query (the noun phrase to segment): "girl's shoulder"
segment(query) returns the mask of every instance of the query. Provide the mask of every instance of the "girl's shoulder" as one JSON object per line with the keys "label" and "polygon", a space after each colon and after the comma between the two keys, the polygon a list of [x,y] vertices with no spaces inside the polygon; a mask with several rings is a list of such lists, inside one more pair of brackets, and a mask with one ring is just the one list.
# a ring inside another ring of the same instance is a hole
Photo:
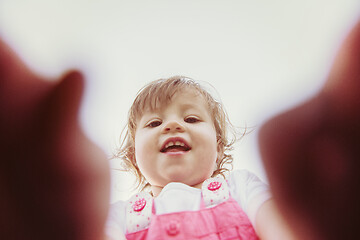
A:
{"label": "girl's shoulder", "polygon": [[244,169],[232,171],[227,179],[231,195],[238,202],[241,207],[247,214],[251,222],[254,224],[257,211],[264,202],[268,200],[272,197],[270,191],[268,184],[263,181],[257,176],[253,173]]}
{"label": "girl's shoulder", "polygon": [[238,169],[230,172],[229,176],[227,178],[229,184],[239,185],[243,184],[247,185],[256,183],[264,185],[267,185],[264,180],[263,182],[257,175],[250,171],[245,169]]}
{"label": "girl's shoulder", "polygon": [[125,234],[124,234],[126,230],[125,227],[125,214],[126,205],[127,201],[118,200],[117,202],[110,204],[110,206],[106,223],[105,228],[106,236],[110,239],[125,239]]}

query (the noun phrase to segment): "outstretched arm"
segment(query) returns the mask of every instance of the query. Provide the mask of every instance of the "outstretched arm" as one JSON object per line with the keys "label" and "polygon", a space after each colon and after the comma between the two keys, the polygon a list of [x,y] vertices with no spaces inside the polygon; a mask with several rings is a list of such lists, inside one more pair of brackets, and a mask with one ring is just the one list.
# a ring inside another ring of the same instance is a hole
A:
{"label": "outstretched arm", "polygon": [[1,159],[0,176],[0,239],[62,239],[93,239],[100,240],[103,236],[103,227],[107,213],[109,193],[109,175],[104,153],[87,138],[79,127],[78,118],[78,113],[83,87],[83,79],[81,74],[74,71],[64,75],[56,81],[47,81],[30,71],[10,49],[5,43],[0,40],[0,155]]}
{"label": "outstretched arm", "polygon": [[299,106],[273,118],[264,125],[260,133],[260,146],[264,163],[277,206],[299,239],[360,239],[360,232],[358,226],[360,211],[359,205],[360,199],[360,140],[360,21],[344,42],[334,63],[327,82],[322,90],[310,100]]}
{"label": "outstretched arm", "polygon": [[292,240],[299,239],[301,238],[296,238],[293,232],[290,228],[287,222],[279,212],[273,199],[269,199],[268,201],[264,202],[258,211],[256,218],[256,230],[257,234],[261,240]]}

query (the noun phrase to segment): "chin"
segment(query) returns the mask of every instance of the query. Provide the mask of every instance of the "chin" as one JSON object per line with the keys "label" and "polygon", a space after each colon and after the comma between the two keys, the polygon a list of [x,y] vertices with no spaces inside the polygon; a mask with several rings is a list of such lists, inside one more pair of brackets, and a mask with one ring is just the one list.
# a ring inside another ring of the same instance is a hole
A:
{"label": "chin", "polygon": [[185,174],[174,174],[170,176],[169,175],[167,179],[169,179],[169,182],[180,182],[186,184],[188,184],[187,180],[190,180],[185,176],[183,175]]}

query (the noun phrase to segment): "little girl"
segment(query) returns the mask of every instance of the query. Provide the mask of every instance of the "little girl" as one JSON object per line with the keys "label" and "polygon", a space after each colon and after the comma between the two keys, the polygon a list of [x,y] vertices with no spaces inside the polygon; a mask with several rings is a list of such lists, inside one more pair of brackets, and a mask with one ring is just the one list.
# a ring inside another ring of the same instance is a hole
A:
{"label": "little girl", "polygon": [[134,172],[142,191],[125,202],[119,201],[111,206],[106,231],[109,239],[145,239],[258,239],[258,235],[263,239],[280,239],[285,229],[273,205],[268,187],[250,172],[243,170],[232,171],[225,181],[224,174],[227,170],[224,165],[232,162],[232,156],[228,153],[234,142],[229,139],[228,132],[231,125],[221,103],[215,100],[200,84],[187,77],[172,77],[168,79],[161,79],[150,83],[139,92],[130,109],[126,134],[122,145],[117,155],[123,162],[126,169]]}

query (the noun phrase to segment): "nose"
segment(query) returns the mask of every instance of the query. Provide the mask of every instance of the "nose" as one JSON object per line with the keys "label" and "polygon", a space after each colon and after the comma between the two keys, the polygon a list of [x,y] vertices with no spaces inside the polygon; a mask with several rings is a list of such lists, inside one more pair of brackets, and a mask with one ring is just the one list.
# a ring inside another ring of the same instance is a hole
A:
{"label": "nose", "polygon": [[185,129],[183,125],[178,121],[172,120],[174,121],[170,121],[165,124],[162,130],[163,133],[176,132],[184,132]]}

